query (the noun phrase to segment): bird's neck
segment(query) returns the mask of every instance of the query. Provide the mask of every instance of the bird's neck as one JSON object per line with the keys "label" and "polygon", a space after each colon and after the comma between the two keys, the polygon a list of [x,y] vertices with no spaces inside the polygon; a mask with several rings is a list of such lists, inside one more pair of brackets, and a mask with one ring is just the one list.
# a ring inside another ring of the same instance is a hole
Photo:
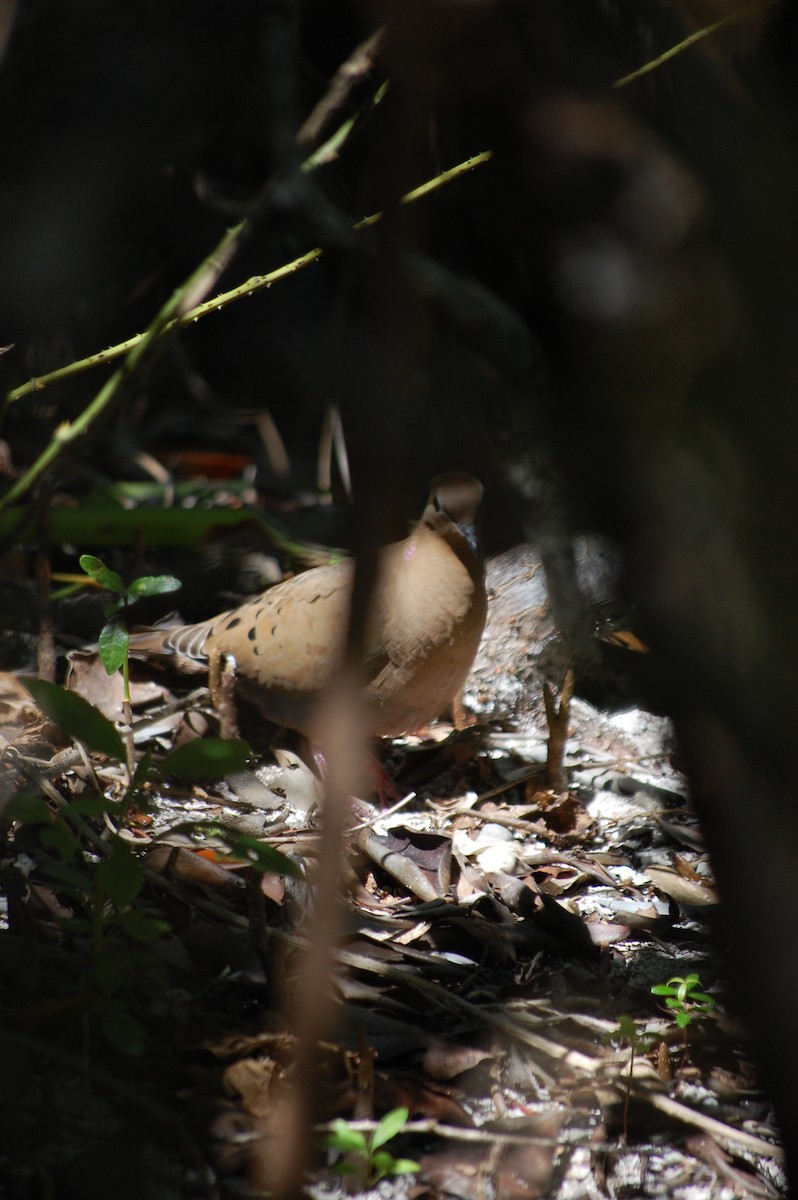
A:
{"label": "bird's neck", "polygon": [[467,540],[457,528],[452,526],[440,531],[432,530],[422,519],[415,527],[405,542],[403,554],[406,559],[420,553],[424,558],[430,553],[440,553],[442,543],[460,562],[474,581],[479,584],[484,576],[484,558],[482,553],[475,554]]}

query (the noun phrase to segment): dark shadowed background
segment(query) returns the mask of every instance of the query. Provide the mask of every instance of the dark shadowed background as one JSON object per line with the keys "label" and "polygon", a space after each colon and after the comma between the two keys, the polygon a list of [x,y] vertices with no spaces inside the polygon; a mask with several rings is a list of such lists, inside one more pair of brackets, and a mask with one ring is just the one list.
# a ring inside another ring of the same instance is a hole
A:
{"label": "dark shadowed background", "polygon": [[[29,0],[16,11],[0,73],[0,343],[11,347],[0,361],[4,390],[138,333],[234,221],[254,213],[254,230],[218,284],[225,289],[322,245],[323,261],[188,328],[46,480],[44,486],[79,496],[107,478],[146,478],[142,455],[224,448],[253,455],[263,491],[284,495],[313,480],[319,431],[329,402],[341,408],[354,473],[356,538],[396,535],[434,473],[454,466],[474,471],[487,486],[489,551],[531,536],[542,543],[563,625],[578,644],[583,618],[569,571],[569,532],[594,528],[610,533],[625,550],[627,588],[651,644],[650,697],[673,714],[722,891],[729,967],[780,1114],[793,1181],[798,1177],[798,942],[798,803],[794,731],[798,724],[796,585],[798,358],[795,16],[786,4],[763,5],[622,88],[614,84],[691,33],[734,13],[726,0],[623,5],[597,0],[399,0],[378,4],[72,0]],[[356,113],[361,123],[335,162],[304,174],[295,135],[343,60],[381,26],[385,28],[374,62],[323,126],[322,138]],[[3,432],[18,471],[95,395],[103,367],[24,398],[7,410]],[[485,149],[493,159],[415,205],[396,205],[407,190]],[[251,422],[267,408],[295,464],[291,478],[276,478]],[[379,209],[381,224],[353,235],[352,222]],[[386,78],[389,91],[366,120],[364,110]]]}

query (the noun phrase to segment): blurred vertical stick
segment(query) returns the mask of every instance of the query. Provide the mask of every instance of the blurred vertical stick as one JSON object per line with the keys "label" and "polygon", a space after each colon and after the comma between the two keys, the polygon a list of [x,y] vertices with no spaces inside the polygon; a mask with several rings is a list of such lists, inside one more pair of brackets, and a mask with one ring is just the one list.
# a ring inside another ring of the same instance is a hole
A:
{"label": "blurred vertical stick", "polygon": [[286,997],[297,1046],[290,1091],[284,1105],[276,1108],[253,1159],[252,1182],[258,1189],[266,1189],[278,1200],[296,1200],[303,1195],[303,1174],[313,1157],[312,1131],[319,1094],[317,1056],[319,1043],[331,1037],[335,1022],[334,954],[342,932],[341,865],[349,798],[359,792],[363,775],[363,707],[360,672],[346,667],[336,685],[322,701],[316,724],[318,742],[329,748],[325,756],[327,768],[323,808],[323,826],[317,870],[312,883],[312,897],[307,932],[308,944],[295,977],[289,982]]}

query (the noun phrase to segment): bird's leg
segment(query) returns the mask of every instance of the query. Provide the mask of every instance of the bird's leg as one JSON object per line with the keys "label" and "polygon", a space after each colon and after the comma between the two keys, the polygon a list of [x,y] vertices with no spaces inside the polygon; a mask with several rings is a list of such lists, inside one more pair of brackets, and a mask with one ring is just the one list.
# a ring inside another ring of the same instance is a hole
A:
{"label": "bird's leg", "polygon": [[234,656],[214,650],[210,652],[208,672],[209,688],[212,702],[219,719],[220,733],[221,738],[234,738],[238,736],[237,713],[234,693],[236,677],[236,664]]}
{"label": "bird's leg", "polygon": [[311,758],[318,774],[321,780],[325,782],[327,775],[327,761],[323,751],[319,748],[308,744]]}
{"label": "bird's leg", "polygon": [[459,732],[472,727],[477,723],[477,718],[472,714],[466,711],[462,698],[462,693],[458,692],[453,698],[451,703],[452,723],[454,730]]}
{"label": "bird's leg", "polygon": [[562,793],[567,787],[563,763],[570,716],[570,704],[574,689],[574,671],[570,667],[565,674],[559,702],[556,704],[553,690],[548,683],[544,682],[543,694],[549,734],[547,746],[546,772],[549,784],[555,793]]}

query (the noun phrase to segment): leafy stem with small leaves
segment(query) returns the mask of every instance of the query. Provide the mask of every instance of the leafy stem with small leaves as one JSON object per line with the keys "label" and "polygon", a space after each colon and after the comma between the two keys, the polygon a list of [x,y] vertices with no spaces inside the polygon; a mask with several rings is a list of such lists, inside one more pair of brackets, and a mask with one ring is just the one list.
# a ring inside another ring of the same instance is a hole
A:
{"label": "leafy stem with small leaves", "polygon": [[688,1027],[696,1019],[710,1014],[715,1009],[715,1001],[711,996],[699,990],[701,986],[700,976],[694,971],[685,976],[671,977],[666,983],[652,986],[650,990],[653,995],[662,997],[669,1014],[684,1035],[684,1055],[688,1053]]}
{"label": "leafy stem with small leaves", "polygon": [[608,1040],[626,1042],[630,1049],[629,1065],[626,1080],[623,1104],[623,1140],[628,1141],[628,1122],[632,1083],[636,1055],[648,1053],[656,1039],[655,1035],[639,1032],[637,1025],[633,1018],[627,1015],[619,1016],[617,1027],[607,1035]]}
{"label": "leafy stem with small leaves", "polygon": [[[104,603],[103,609],[106,620],[98,639],[98,652],[107,674],[112,675],[121,669],[123,678],[124,722],[129,729],[132,721],[129,672],[129,631],[127,623],[127,611],[130,605],[142,597],[165,594],[179,589],[183,584],[172,575],[141,576],[126,586],[118,573],[107,567],[103,561],[96,556],[85,554],[79,558],[80,566],[97,586],[111,593],[112,599]],[[132,738],[127,738],[127,756],[129,775],[133,777],[133,755]]]}
{"label": "leafy stem with small leaves", "polygon": [[129,633],[126,621],[128,607],[141,597],[165,594],[179,589],[183,584],[172,575],[143,576],[136,579],[126,586],[119,574],[106,566],[102,560],[92,555],[84,554],[79,559],[80,566],[99,587],[111,593],[114,598],[103,605],[106,622],[99,635],[98,644],[99,655],[107,674],[111,675],[121,668],[123,673],[125,702],[129,707],[130,697],[128,661]]}
{"label": "leafy stem with small leaves", "polygon": [[333,1122],[333,1131],[326,1139],[326,1145],[351,1159],[355,1157],[359,1162],[341,1161],[333,1168],[340,1174],[363,1171],[366,1186],[371,1186],[386,1176],[416,1173],[419,1169],[419,1164],[413,1160],[395,1157],[388,1151],[380,1148],[402,1131],[407,1122],[409,1111],[405,1106],[389,1111],[379,1122],[374,1130],[367,1134],[353,1128],[343,1118]]}
{"label": "leafy stem with small leaves", "polygon": [[695,1018],[707,1015],[715,1009],[715,1001],[711,996],[698,990],[701,986],[700,976],[693,972],[684,977],[677,976],[669,979],[666,984],[653,985],[650,990],[652,994],[663,997],[666,1006],[678,1027],[685,1030]]}

